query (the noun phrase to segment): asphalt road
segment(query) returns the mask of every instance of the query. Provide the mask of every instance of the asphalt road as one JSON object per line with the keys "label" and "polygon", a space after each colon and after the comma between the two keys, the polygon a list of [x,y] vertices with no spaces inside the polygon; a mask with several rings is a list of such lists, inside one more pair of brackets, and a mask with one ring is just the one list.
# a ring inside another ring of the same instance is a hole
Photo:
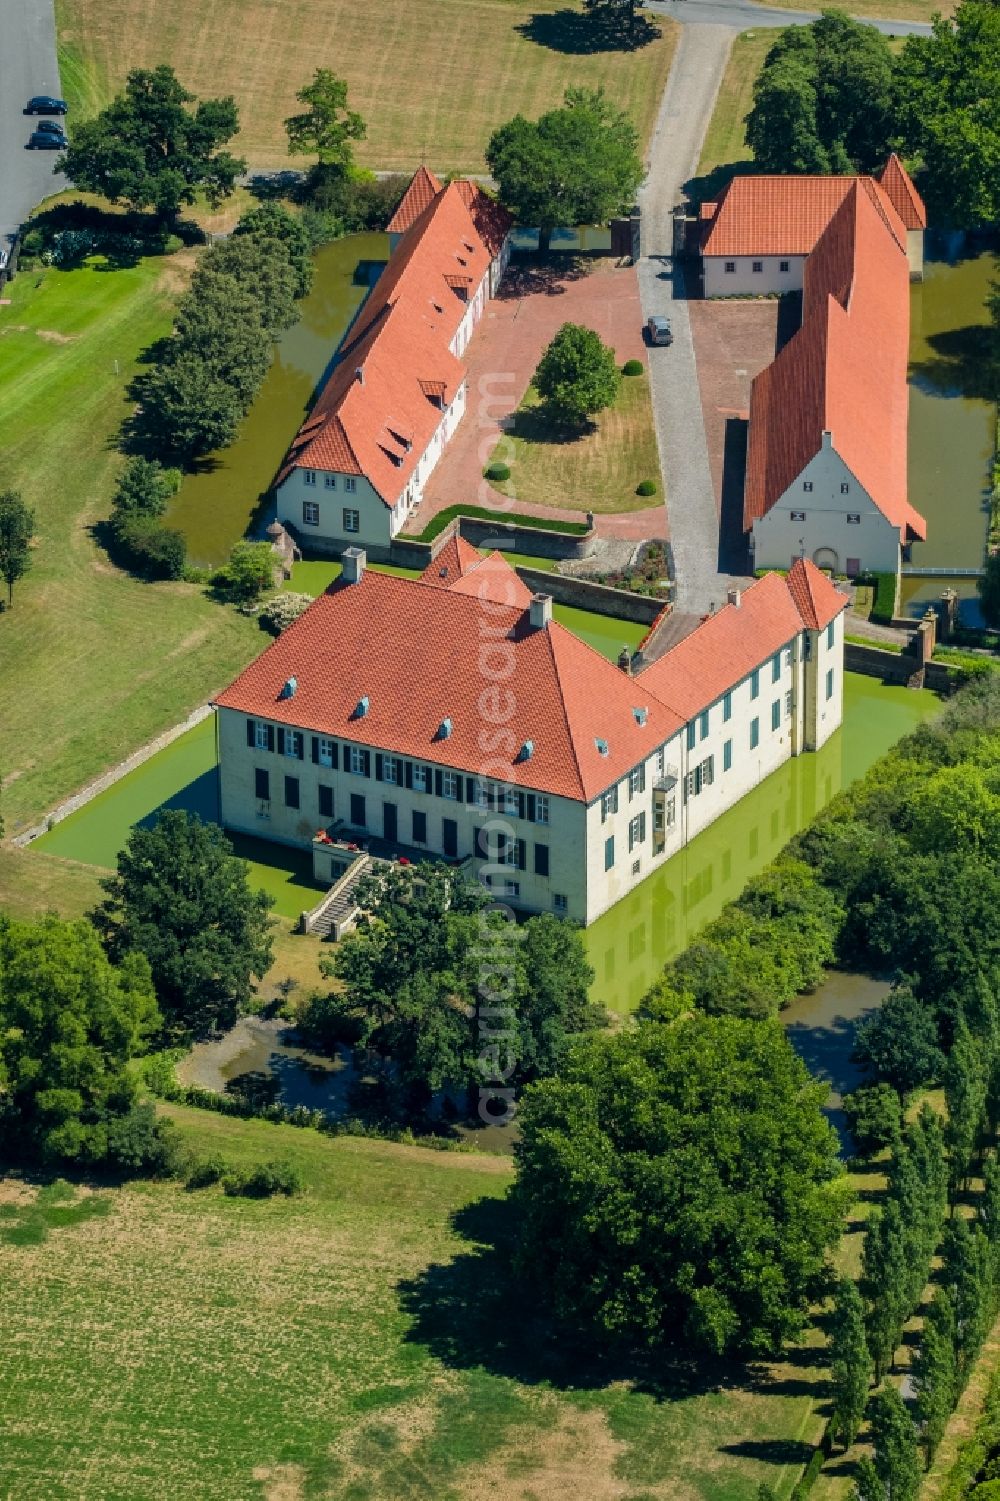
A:
{"label": "asphalt road", "polygon": [[22,113],[28,97],[40,93],[61,94],[56,46],[53,0],[0,0],[0,238],[2,245],[42,199],[66,186],[65,180],[52,172],[59,153],[24,149],[33,127],[32,118]]}
{"label": "asphalt road", "polygon": [[[645,0],[645,9],[654,13],[666,15],[680,23],[723,25],[741,31],[756,27],[769,28],[808,23],[818,17],[819,12],[776,9],[756,4],[751,0]],[[924,23],[860,17],[887,35],[930,35],[931,27]]]}

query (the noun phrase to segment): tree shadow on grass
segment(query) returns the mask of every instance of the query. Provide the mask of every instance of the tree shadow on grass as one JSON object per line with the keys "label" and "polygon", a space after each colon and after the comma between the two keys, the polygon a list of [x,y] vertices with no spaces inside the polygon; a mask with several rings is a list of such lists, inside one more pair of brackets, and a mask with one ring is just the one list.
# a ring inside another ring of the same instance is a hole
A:
{"label": "tree shadow on grass", "polygon": [[696,175],[686,180],[683,185],[684,191],[690,201],[700,203],[714,200],[734,177],[742,175],[753,175],[756,170],[754,161],[742,160],[740,161],[721,164],[701,176]]}
{"label": "tree shadow on grass", "polygon": [[782,1467],[792,1465],[797,1466],[807,1464],[814,1451],[814,1446],[802,1440],[787,1438],[745,1440],[719,1445],[722,1452]]}
{"label": "tree shadow on grass", "polygon": [[517,410],[506,422],[505,431],[507,435],[538,445],[552,445],[567,446],[585,438],[596,430],[596,424],[588,421],[583,427],[565,427],[554,420],[546,405],[542,403]]}
{"label": "tree shadow on grass", "polygon": [[632,18],[617,25],[611,24],[600,16],[565,8],[552,12],[534,13],[515,28],[526,39],[544,48],[564,54],[580,56],[611,52],[635,52],[661,37],[661,29],[646,16],[636,13]]}
{"label": "tree shadow on grass", "polygon": [[489,1197],[472,1203],[452,1216],[452,1226],[474,1246],[446,1263],[435,1263],[395,1287],[402,1309],[411,1321],[406,1337],[449,1367],[462,1370],[481,1369],[526,1385],[547,1384],[562,1390],[598,1389],[618,1381],[661,1402],[746,1386],[749,1372],[743,1364],[660,1350],[645,1356],[627,1349],[598,1351],[592,1339],[561,1324],[541,1310],[514,1276],[515,1210],[509,1201]]}

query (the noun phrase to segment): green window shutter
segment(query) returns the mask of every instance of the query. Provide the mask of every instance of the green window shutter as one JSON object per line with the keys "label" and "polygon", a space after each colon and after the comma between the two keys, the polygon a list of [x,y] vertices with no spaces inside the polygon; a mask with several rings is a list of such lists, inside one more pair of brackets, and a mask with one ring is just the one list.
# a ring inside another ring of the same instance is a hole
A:
{"label": "green window shutter", "polygon": [[251,748],[255,748],[255,733],[256,729],[255,720],[251,718],[247,718],[246,723],[247,746]]}

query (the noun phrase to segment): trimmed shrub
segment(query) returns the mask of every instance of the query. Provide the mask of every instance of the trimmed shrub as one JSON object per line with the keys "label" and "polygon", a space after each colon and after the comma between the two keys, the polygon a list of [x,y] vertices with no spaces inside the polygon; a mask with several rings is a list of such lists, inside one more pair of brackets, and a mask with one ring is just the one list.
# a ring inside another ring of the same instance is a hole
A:
{"label": "trimmed shrub", "polygon": [[510,476],[510,469],[508,465],[499,462],[489,464],[484,471],[484,477],[488,480],[499,483],[507,481]]}
{"label": "trimmed shrub", "polygon": [[125,518],[115,529],[116,540],[132,567],[147,578],[180,579],[185,571],[186,545],[183,535],[175,530],[163,527],[152,517],[138,515]]}
{"label": "trimmed shrub", "polygon": [[301,1174],[295,1165],[285,1160],[272,1159],[251,1168],[231,1171],[223,1180],[224,1191],[229,1196],[264,1198],[280,1194],[291,1197],[302,1193],[304,1186]]}
{"label": "trimmed shrub", "polygon": [[178,1134],[172,1123],[158,1120],[152,1102],[144,1101],[133,1105],[124,1115],[111,1118],[107,1124],[105,1164],[126,1175],[175,1176],[180,1168],[181,1152]]}
{"label": "trimmed shrub", "polygon": [[655,482],[647,479],[640,482],[636,489],[636,494],[645,497],[651,496],[657,494],[657,486]]}
{"label": "trimmed shrub", "polygon": [[879,573],[874,575],[875,595],[871,616],[872,621],[890,620],[894,613],[896,594],[896,579],[893,573]]}
{"label": "trimmed shrub", "polygon": [[298,619],[313,602],[312,595],[290,592],[277,594],[263,603],[258,612],[258,620],[262,626],[277,636]]}
{"label": "trimmed shrub", "polygon": [[634,377],[642,375],[644,371],[643,361],[633,358],[626,361],[622,368],[623,375],[627,377]]}

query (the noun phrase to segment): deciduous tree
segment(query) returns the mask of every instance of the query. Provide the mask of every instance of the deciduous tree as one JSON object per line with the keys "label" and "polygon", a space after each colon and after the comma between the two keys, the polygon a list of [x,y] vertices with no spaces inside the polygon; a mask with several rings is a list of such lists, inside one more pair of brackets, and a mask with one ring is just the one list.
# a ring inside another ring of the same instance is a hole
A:
{"label": "deciduous tree", "polygon": [[874,1469],[882,1485],[885,1501],[916,1501],[920,1485],[921,1473],[916,1430],[897,1388],[887,1383],[873,1397],[871,1407],[871,1422]]}
{"label": "deciduous tree", "polygon": [[268,914],[272,899],[250,886],[248,863],[233,856],[231,845],[219,827],[177,810],[168,810],[149,828],[135,827],[117,861],[117,874],[101,882],[107,896],[93,917],[113,959],[140,952],[147,959],[168,1030],[179,1036],[203,1033],[216,1025],[229,1026],[253,992],[253,979],[264,976],[271,960]]}
{"label": "deciduous tree", "polygon": [[595,414],[613,404],[619,392],[621,379],[613,350],[604,344],[594,331],[577,324],[566,323],[562,326],[550,342],[536,370],[533,383],[556,423],[570,428],[583,428]]}
{"label": "deciduous tree", "polygon": [[614,109],[602,90],[569,89],[562,108],[549,111],[532,123],[519,114],[493,133],[486,150],[487,163],[498,184],[500,199],[522,225],[540,228],[540,252],[548,253],[552,230],[560,226],[603,222],[630,207],[643,177],[636,129],[627,115]]}
{"label": "deciduous tree", "polygon": [[312,81],[299,90],[296,97],[307,108],[304,112],[286,119],[285,123],[290,153],[316,155],[321,166],[346,175],[353,164],[353,142],[364,139],[368,130],[361,115],[348,109],[348,86],[346,80],[338,77],[329,68],[318,68]]}
{"label": "deciduous tree", "polygon": [[830,1361],[833,1392],[832,1432],[847,1449],[852,1445],[862,1425],[872,1373],[872,1363],[865,1336],[863,1305],[856,1285],[851,1278],[844,1277],[838,1282],[834,1311],[830,1348]]}
{"label": "deciduous tree", "polygon": [[13,586],[29,571],[31,564],[31,541],[34,530],[34,513],[23,501],[18,491],[9,489],[0,492],[0,575],[7,586],[7,606],[12,606]]}
{"label": "deciduous tree", "polygon": [[691,1015],[669,1025],[649,1021],[618,1035],[592,1034],[574,1044],[558,1078],[541,1081],[526,1091],[514,1202],[520,1231],[519,1270],[561,1317],[599,1340],[654,1345],[674,1339],[701,1350],[773,1349],[800,1331],[829,1247],[839,1236],[846,1195],[832,1131],[822,1115],[823,1087],[811,1080],[777,1023]]}
{"label": "deciduous tree", "polygon": [[190,110],[196,99],[180,84],[171,66],[161,65],[151,70],[135,69],[128,74],[125,90],[97,115],[76,124],[69,147],[57,165],[78,188],[99,194],[114,203],[125,202],[138,211],[151,207],[163,218],[175,217],[182,205],[194,203],[200,192],[215,206],[232,191],[237,176],[245,170],[245,162],[222,149],[238,132],[238,113],[232,97],[200,101]]}
{"label": "deciduous tree", "polygon": [[913,1382],[916,1394],[916,1411],[927,1463],[931,1461],[941,1439],[958,1395],[958,1385],[955,1354],[955,1321],[950,1295],[943,1289],[937,1288],[927,1312],[913,1369]]}

